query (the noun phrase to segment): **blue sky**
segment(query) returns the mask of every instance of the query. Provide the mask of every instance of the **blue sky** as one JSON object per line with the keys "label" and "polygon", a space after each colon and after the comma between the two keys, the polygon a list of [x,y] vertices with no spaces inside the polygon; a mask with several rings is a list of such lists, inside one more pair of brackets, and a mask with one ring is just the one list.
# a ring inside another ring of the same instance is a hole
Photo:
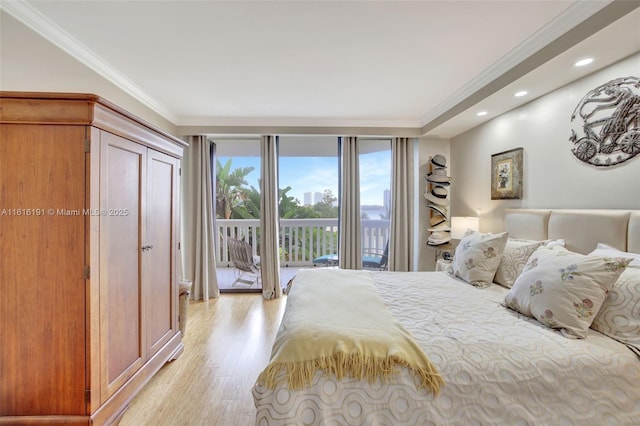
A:
{"label": "blue sky", "polygon": [[[293,189],[288,193],[303,202],[305,192],[322,192],[326,189],[330,189],[334,195],[338,195],[338,157],[281,157],[279,163],[279,186],[283,188],[289,185]],[[360,155],[361,197],[361,205],[383,205],[383,198],[384,190],[390,188],[391,157],[390,150],[364,154]],[[255,170],[247,177],[249,184],[258,188],[259,171],[260,161],[259,157],[234,157],[232,161],[232,168],[254,166]],[[221,157],[220,161],[224,164],[228,157]]]}

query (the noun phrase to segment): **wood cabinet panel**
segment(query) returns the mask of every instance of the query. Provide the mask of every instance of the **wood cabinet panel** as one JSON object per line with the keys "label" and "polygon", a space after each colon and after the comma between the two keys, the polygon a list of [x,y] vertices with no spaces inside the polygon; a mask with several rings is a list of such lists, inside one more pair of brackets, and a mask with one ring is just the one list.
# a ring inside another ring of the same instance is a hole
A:
{"label": "wood cabinet panel", "polygon": [[[32,130],[23,125],[0,125],[0,416],[17,414],[26,410],[33,415],[52,413],[85,414],[84,398],[85,380],[84,370],[77,370],[76,365],[85,366],[85,331],[84,228],[84,151],[83,147],[84,127],[40,126]],[[60,395],[55,399],[49,398],[52,394]]]}

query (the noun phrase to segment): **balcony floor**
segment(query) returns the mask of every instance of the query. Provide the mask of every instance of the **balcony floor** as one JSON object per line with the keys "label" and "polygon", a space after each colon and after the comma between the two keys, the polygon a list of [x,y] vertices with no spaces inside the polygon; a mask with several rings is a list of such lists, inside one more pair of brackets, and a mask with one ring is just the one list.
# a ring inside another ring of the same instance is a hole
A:
{"label": "balcony floor", "polygon": [[[221,267],[217,267],[217,276],[219,289],[223,292],[259,292],[261,288],[255,279],[251,274],[245,273],[242,276],[243,280],[235,280],[238,277],[237,272],[234,268]],[[301,267],[281,267],[280,269],[281,287],[285,288],[290,279],[294,277],[296,273],[299,269],[304,269]],[[248,278],[245,282],[244,278]]]}

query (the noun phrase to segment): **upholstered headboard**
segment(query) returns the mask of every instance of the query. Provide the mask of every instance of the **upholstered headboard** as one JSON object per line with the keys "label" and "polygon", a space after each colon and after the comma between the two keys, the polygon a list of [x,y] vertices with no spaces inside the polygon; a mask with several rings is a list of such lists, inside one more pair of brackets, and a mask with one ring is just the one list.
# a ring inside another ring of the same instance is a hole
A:
{"label": "upholstered headboard", "polygon": [[506,209],[504,219],[504,229],[509,232],[509,237],[540,240],[549,239],[565,239],[567,249],[584,254],[591,252],[596,246],[600,242],[624,251],[640,253],[640,210],[612,210],[588,209],[582,210],[560,209]]}

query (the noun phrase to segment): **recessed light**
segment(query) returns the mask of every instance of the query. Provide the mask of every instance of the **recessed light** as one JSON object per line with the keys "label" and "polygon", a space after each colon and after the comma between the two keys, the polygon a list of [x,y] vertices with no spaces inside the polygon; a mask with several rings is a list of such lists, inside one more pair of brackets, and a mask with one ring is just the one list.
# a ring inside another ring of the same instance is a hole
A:
{"label": "recessed light", "polygon": [[594,59],[590,58],[586,58],[578,61],[574,64],[576,67],[580,67],[585,66],[592,63]]}
{"label": "recessed light", "polygon": [[478,112],[477,113],[478,116],[483,116],[487,115],[487,111],[480,111]]}
{"label": "recessed light", "polygon": [[523,91],[516,92],[514,96],[516,97],[520,97],[525,96],[528,92],[523,90]]}

